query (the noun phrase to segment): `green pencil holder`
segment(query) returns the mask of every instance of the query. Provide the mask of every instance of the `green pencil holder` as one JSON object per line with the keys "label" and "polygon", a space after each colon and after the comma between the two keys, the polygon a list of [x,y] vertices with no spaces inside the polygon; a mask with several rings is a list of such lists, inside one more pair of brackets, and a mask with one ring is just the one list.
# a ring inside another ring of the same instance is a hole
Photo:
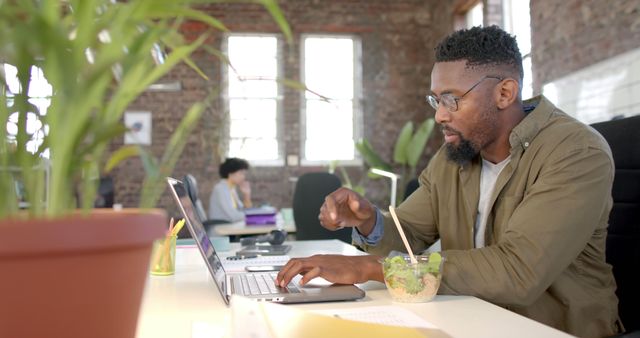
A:
{"label": "green pencil holder", "polygon": [[153,275],[166,276],[175,274],[175,262],[176,242],[177,236],[166,236],[165,238],[155,241],[153,245],[152,254],[152,258],[150,266],[150,273]]}

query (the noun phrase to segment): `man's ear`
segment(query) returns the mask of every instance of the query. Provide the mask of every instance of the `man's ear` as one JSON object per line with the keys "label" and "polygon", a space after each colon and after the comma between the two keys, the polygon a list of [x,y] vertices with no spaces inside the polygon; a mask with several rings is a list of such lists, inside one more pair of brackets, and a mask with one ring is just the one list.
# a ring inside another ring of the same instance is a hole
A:
{"label": "man's ear", "polygon": [[517,80],[510,78],[505,78],[501,83],[496,90],[496,97],[497,107],[500,109],[504,109],[510,106],[513,102],[517,100],[519,94],[520,88],[519,82]]}

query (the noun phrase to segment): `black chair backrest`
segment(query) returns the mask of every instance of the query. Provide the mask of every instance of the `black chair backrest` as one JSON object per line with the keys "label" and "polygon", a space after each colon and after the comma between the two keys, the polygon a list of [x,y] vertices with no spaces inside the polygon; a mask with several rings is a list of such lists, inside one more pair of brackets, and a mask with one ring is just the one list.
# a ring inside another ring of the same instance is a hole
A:
{"label": "black chair backrest", "polygon": [[105,176],[100,178],[96,199],[94,202],[94,208],[112,208],[114,204],[114,200],[115,190],[114,185],[113,178],[109,176]]}
{"label": "black chair backrest", "polygon": [[183,181],[187,192],[194,206],[197,216],[203,224],[207,220],[207,216],[201,201],[198,196],[197,182],[194,176],[190,174],[184,175]]}
{"label": "black chair backrest", "polygon": [[611,264],[618,288],[616,292],[619,299],[619,314],[627,331],[640,330],[640,183],[640,116],[593,124],[592,127],[602,134],[611,147],[616,169],[612,192],[614,204],[609,217],[609,224],[606,248],[607,262]]}
{"label": "black chair backrest", "polygon": [[405,189],[404,200],[406,200],[414,191],[418,189],[419,185],[419,183],[418,178],[413,178],[408,182],[406,187]]}
{"label": "black chair backrest", "polygon": [[341,181],[336,175],[324,172],[310,173],[301,175],[296,184],[293,200],[293,214],[296,225],[296,240],[303,240],[328,239],[339,239],[347,243],[351,243],[351,238],[352,228],[347,228],[336,231],[330,231],[321,226],[318,217],[320,209],[326,196],[341,187]]}

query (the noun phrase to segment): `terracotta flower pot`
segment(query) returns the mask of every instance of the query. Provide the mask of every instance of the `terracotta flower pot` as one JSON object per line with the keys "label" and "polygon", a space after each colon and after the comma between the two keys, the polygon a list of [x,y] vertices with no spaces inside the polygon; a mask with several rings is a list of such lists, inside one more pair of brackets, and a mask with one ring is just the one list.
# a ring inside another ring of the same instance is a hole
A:
{"label": "terracotta flower pot", "polygon": [[162,236],[165,230],[166,218],[164,211],[155,210],[96,211],[87,216],[76,215],[54,220],[43,219],[29,220],[0,220],[0,337],[135,337],[139,308],[147,274],[153,240]]}

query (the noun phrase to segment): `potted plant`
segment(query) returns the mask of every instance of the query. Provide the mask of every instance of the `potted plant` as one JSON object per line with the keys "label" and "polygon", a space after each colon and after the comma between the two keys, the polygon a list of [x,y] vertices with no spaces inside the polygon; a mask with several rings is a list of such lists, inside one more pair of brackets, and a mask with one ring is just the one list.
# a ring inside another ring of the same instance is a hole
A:
{"label": "potted plant", "polygon": [[[197,69],[188,56],[205,42],[206,35],[188,42],[180,33],[180,24],[185,20],[198,20],[218,30],[226,30],[221,22],[191,7],[199,0],[64,0],[26,0],[22,1],[0,1],[0,120],[0,212],[0,337],[32,336],[61,337],[133,337],[148,265],[152,241],[163,234],[166,217],[164,211],[147,209],[101,212],[91,210],[97,189],[97,178],[104,163],[112,166],[121,159],[136,153],[132,149],[116,151],[110,160],[106,158],[110,141],[126,132],[121,121],[123,112],[133,100],[181,61]],[[153,206],[159,195],[158,182],[170,172],[183,144],[176,139],[194,125],[205,106],[197,102],[186,115],[171,143],[163,162],[147,166],[153,169],[141,205]],[[52,86],[45,105],[31,94],[31,85],[35,80],[41,74]],[[260,0],[283,28],[287,26],[274,0]],[[6,86],[9,76],[6,70],[13,70],[18,80],[11,89]]]}
{"label": "potted plant", "polygon": [[[400,180],[398,187],[398,195],[403,198],[408,181],[416,176],[416,166],[421,156],[423,155],[426,144],[432,133],[435,123],[434,118],[429,118],[422,122],[414,132],[414,123],[409,120],[402,128],[394,146],[393,162],[401,166],[402,170],[399,176]],[[392,165],[387,162],[378,154],[375,151],[367,139],[363,139],[356,143],[356,147],[363,159],[370,169],[378,169],[392,173]],[[376,178],[381,177],[373,173],[369,173],[369,177]]]}

